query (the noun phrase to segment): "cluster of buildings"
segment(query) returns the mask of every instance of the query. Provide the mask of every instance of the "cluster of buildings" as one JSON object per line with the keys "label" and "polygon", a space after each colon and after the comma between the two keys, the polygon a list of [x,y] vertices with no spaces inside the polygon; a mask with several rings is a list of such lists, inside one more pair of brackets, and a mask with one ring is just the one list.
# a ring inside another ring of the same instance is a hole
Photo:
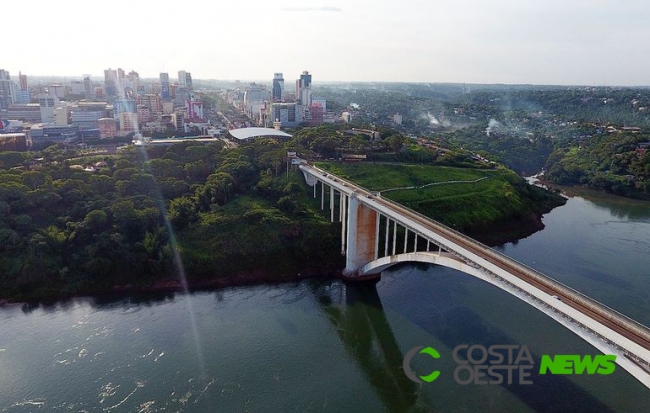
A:
{"label": "cluster of buildings", "polygon": [[209,127],[209,122],[204,118],[203,105],[194,90],[191,73],[179,70],[177,80],[172,80],[168,73],[160,73],[159,79],[143,81],[135,70],[127,73],[120,68],[115,69],[105,69],[103,82],[88,75],[62,84],[57,83],[30,85],[26,76],[21,73],[16,83],[6,70],[0,70],[0,135],[10,133],[24,133],[26,138],[38,147],[38,142],[71,142],[85,138],[111,138],[130,135],[137,132],[170,134],[187,133],[195,127],[202,131]]}
{"label": "cluster of buildings", "polygon": [[254,122],[259,126],[279,128],[284,127],[295,127],[301,124],[306,124],[312,126],[324,123],[334,123],[336,119],[335,115],[327,110],[326,100],[312,95],[312,75],[305,70],[295,82],[295,89],[286,88],[283,73],[275,73],[272,80],[271,89],[267,89],[267,85],[252,83],[245,88],[227,92],[225,99],[243,112]]}

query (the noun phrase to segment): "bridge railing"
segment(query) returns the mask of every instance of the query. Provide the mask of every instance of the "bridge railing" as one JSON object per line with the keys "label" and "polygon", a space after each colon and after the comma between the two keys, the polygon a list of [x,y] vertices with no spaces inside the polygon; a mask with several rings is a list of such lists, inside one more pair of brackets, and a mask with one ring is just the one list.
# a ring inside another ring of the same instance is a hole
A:
{"label": "bridge railing", "polygon": [[404,210],[413,215],[417,216],[440,232],[445,233],[453,238],[458,238],[480,249],[484,253],[494,259],[499,261],[504,264],[518,267],[517,269],[523,272],[528,276],[546,286],[554,290],[559,291],[572,300],[579,303],[611,321],[633,332],[642,337],[646,340],[650,341],[650,329],[646,326],[631,318],[592,298],[534,269],[467,236],[431,218],[391,200],[381,197],[382,202],[391,204],[394,208]]}

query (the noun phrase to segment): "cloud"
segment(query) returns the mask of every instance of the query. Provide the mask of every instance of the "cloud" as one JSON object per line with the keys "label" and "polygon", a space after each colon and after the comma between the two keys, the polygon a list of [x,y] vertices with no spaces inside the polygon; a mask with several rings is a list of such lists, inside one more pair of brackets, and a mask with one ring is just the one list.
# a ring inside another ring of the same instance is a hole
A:
{"label": "cloud", "polygon": [[281,9],[282,11],[301,12],[315,11],[326,12],[341,12],[342,10],[341,8],[333,6],[322,6],[320,7],[285,7]]}

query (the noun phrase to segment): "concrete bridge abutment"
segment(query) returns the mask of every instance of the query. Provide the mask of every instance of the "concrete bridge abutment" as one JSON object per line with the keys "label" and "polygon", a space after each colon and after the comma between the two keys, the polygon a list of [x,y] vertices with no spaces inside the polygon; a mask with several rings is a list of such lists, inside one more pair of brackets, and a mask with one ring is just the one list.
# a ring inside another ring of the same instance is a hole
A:
{"label": "concrete bridge abutment", "polygon": [[[365,205],[360,203],[355,193],[352,193],[349,197],[347,208],[347,237],[346,266],[343,272],[344,277],[348,279],[361,280],[358,276],[359,270],[365,265],[375,259],[375,254],[378,234],[376,229],[377,217],[377,212]],[[378,275],[362,278],[377,279]]]}

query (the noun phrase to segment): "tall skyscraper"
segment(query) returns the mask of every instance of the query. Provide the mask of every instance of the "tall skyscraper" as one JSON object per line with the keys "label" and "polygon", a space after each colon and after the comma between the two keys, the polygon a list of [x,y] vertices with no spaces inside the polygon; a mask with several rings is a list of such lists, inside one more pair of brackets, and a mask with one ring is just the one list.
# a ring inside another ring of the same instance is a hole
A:
{"label": "tall skyscraper", "polygon": [[22,74],[23,73],[19,72],[19,78],[20,90],[24,91],[27,90],[28,90],[27,81],[27,76]]}
{"label": "tall skyscraper", "polygon": [[104,74],[105,80],[104,79],[105,87],[104,89],[107,96],[111,97],[117,95],[118,76],[117,71],[110,69],[104,70]]}
{"label": "tall skyscraper", "polygon": [[90,99],[94,98],[94,86],[92,81],[90,75],[88,75],[84,77],[84,91],[86,99]]}
{"label": "tall skyscraper", "polygon": [[14,104],[29,104],[31,100],[30,92],[28,88],[27,81],[27,76],[19,72],[19,88],[15,91],[15,95]]}
{"label": "tall skyscraper", "polygon": [[179,71],[178,72],[178,84],[180,88],[185,88],[186,76],[186,72],[183,70]]}
{"label": "tall skyscraper", "polygon": [[296,98],[303,106],[308,107],[311,103],[311,81],[312,76],[308,71],[304,71],[300,77],[296,82]]}
{"label": "tall skyscraper", "polygon": [[191,73],[182,70],[178,72],[178,84],[180,89],[191,90],[193,89]]}
{"label": "tall skyscraper", "polygon": [[170,89],[169,74],[167,73],[160,73],[161,93],[161,97],[163,100],[167,100],[171,98]]}
{"label": "tall skyscraper", "polygon": [[123,81],[125,78],[125,74],[123,69],[119,68],[116,70],[109,69],[104,71],[105,81],[105,92],[107,96],[111,97],[120,96],[124,93],[123,86]]}
{"label": "tall skyscraper", "polygon": [[132,99],[136,97],[140,90],[140,84],[139,73],[132,70],[132,71],[128,73],[123,85],[125,89],[125,97]]}
{"label": "tall skyscraper", "polygon": [[15,84],[11,80],[9,72],[0,68],[0,110],[6,110],[9,106],[13,104],[15,100]]}
{"label": "tall skyscraper", "polygon": [[272,87],[272,100],[275,102],[282,102],[284,94],[284,81],[282,73],[275,73],[274,75]]}

